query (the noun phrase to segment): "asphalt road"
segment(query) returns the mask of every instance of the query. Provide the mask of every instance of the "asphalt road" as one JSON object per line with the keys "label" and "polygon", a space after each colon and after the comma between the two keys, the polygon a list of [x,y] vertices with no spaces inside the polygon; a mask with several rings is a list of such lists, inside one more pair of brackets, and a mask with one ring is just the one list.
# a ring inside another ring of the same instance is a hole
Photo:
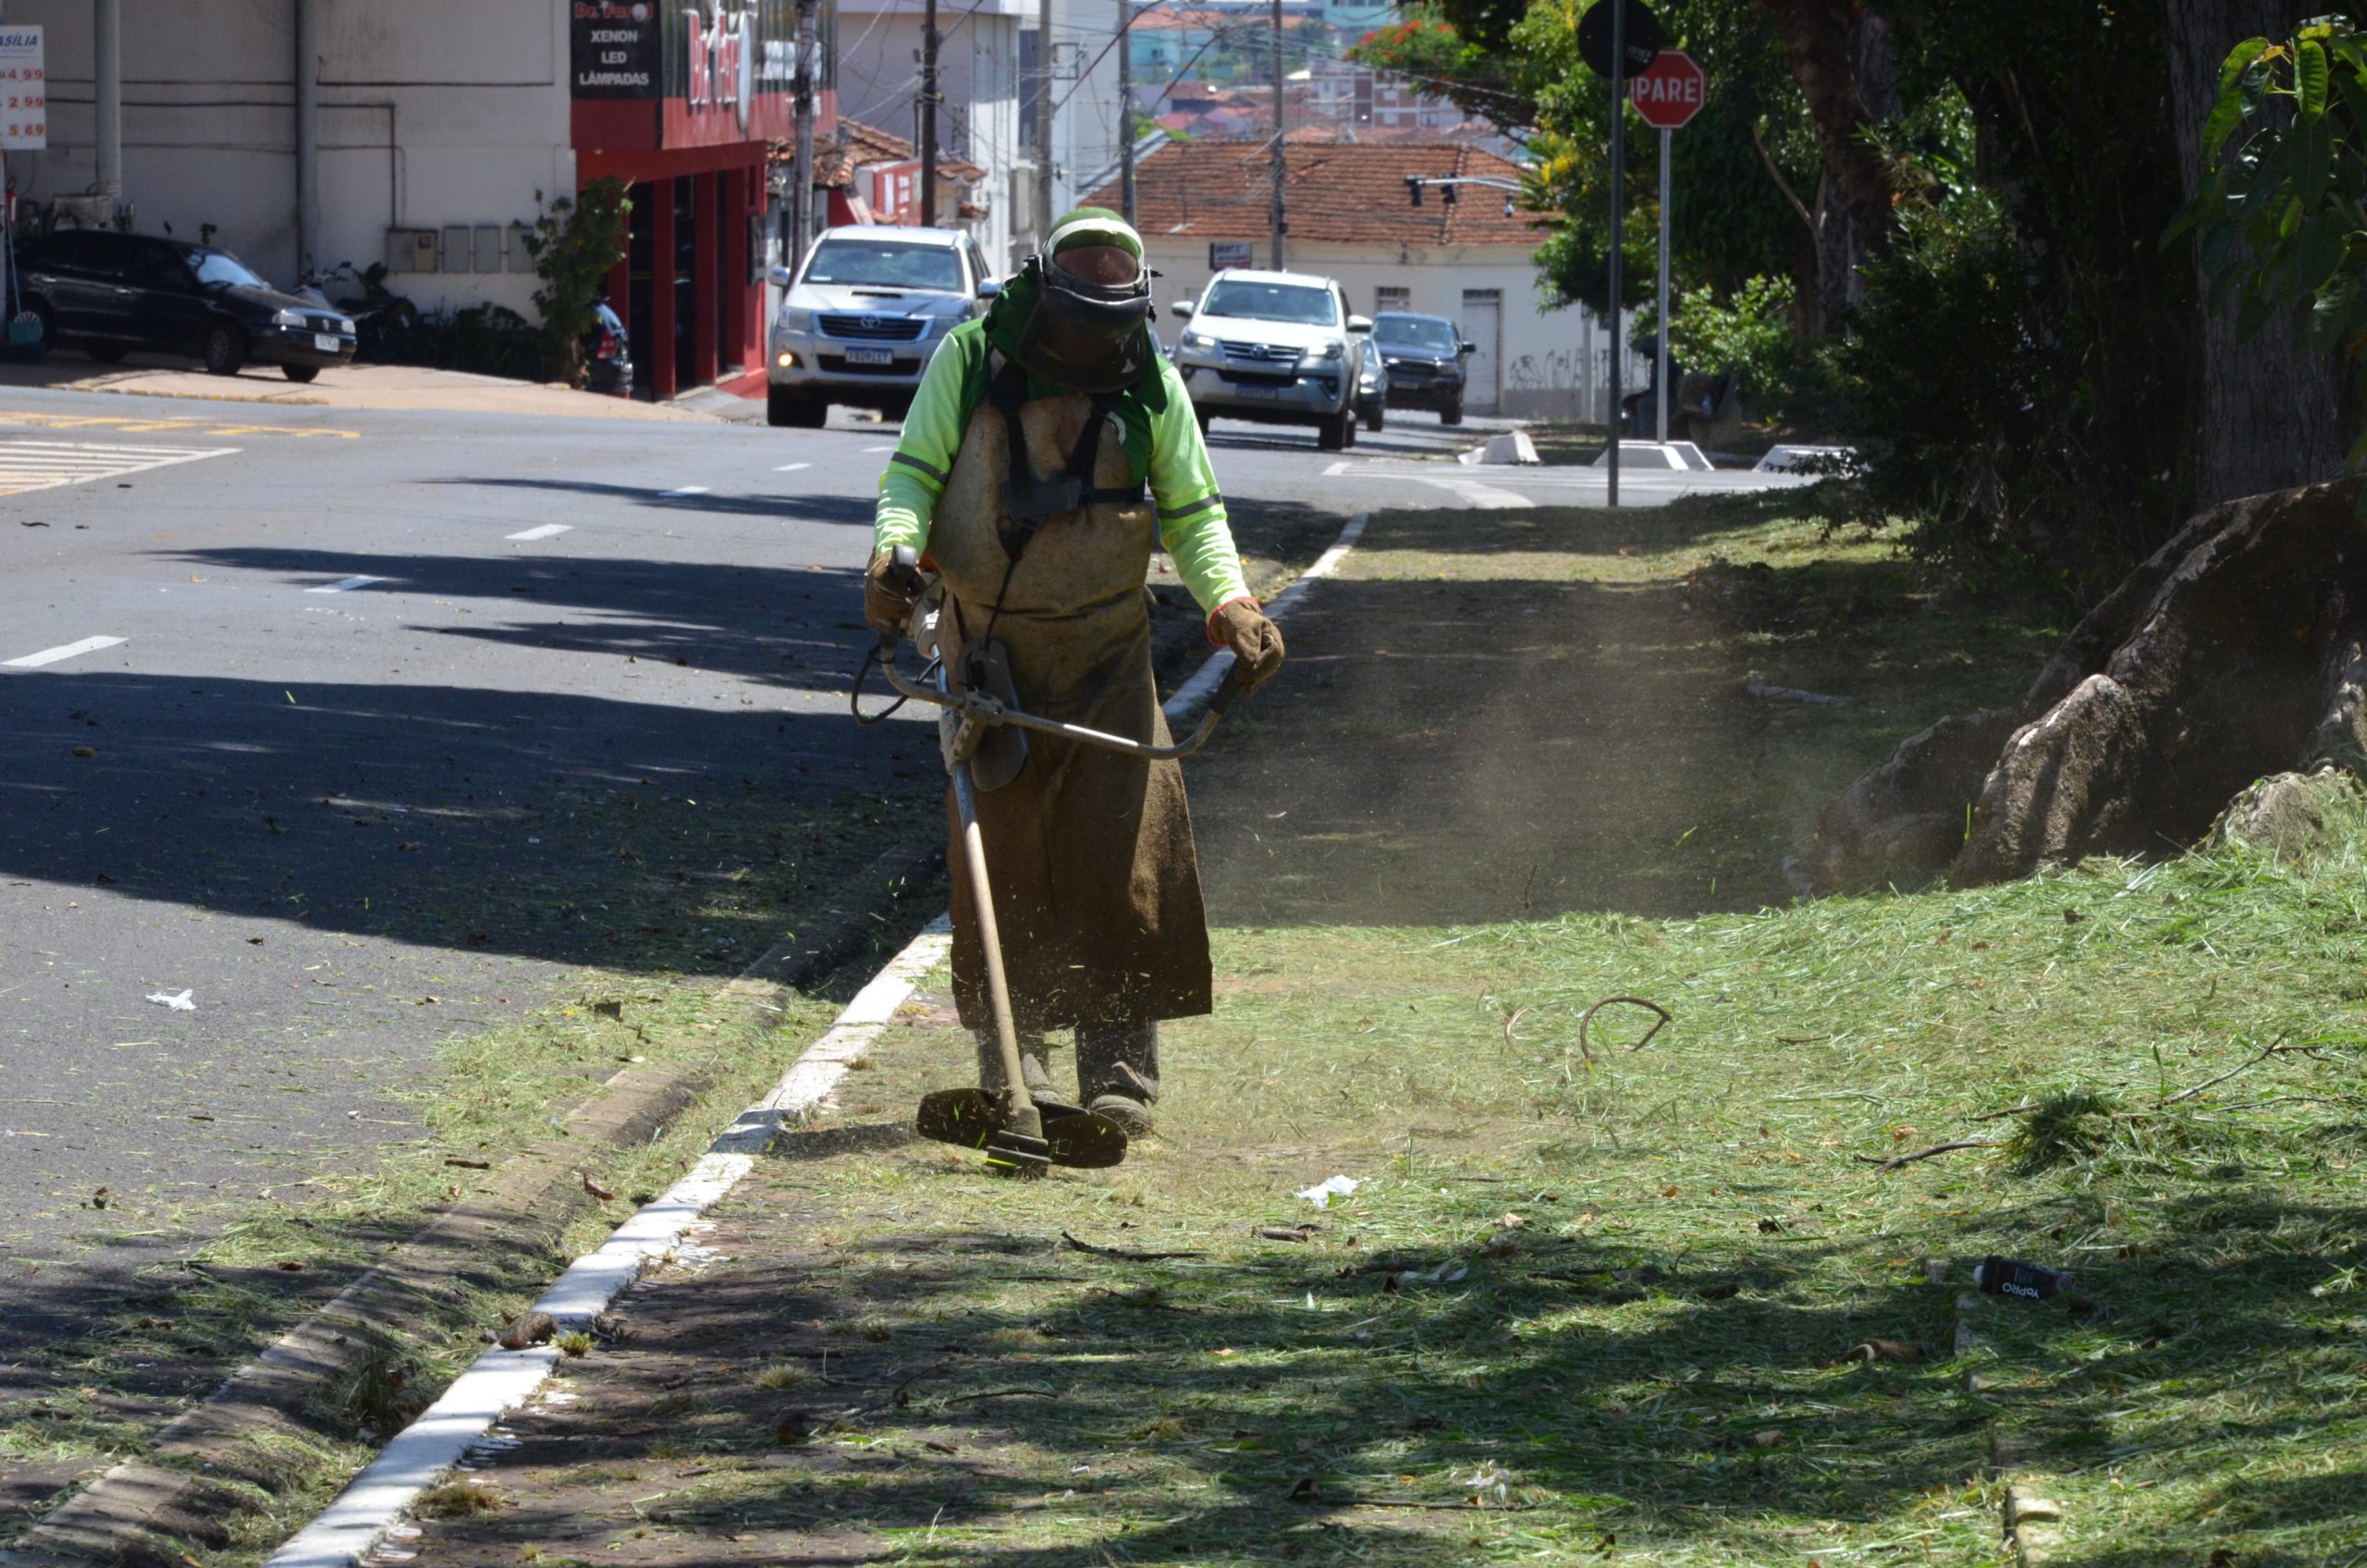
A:
{"label": "asphalt road", "polygon": [[[271,407],[14,389],[0,391],[0,1298],[10,1265],[124,1229],[216,1226],[247,1203],[414,1131],[396,1090],[416,1081],[438,1041],[548,1002],[576,966],[632,962],[601,907],[615,864],[595,834],[568,827],[619,791],[694,806],[700,791],[787,789],[818,802],[877,800],[929,774],[931,746],[918,722],[865,733],[845,719],[846,681],[866,639],[854,612],[873,492],[894,427],[845,421],[828,430]],[[1337,513],[1412,501],[1483,507],[1600,500],[1600,479],[1576,471],[1474,470],[1435,460],[1488,428],[1451,433],[1415,414],[1344,454],[1319,454],[1306,434],[1219,423],[1212,445],[1232,495]],[[1663,499],[1732,476],[1630,476],[1630,503]]]}

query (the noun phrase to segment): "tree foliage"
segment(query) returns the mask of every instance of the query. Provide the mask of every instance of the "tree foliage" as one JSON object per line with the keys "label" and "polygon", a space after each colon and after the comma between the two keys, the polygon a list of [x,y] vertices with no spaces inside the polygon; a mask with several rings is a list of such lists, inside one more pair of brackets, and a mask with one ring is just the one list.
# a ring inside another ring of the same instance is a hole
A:
{"label": "tree foliage", "polygon": [[[2236,45],[2221,69],[2217,96],[2203,132],[2204,171],[2193,201],[2173,224],[2166,239],[2199,232],[2201,264],[2214,309],[2236,298],[2238,332],[2249,338],[2280,316],[2290,316],[2298,343],[2312,355],[2338,355],[2367,366],[2367,37],[2348,18],[2329,17],[2306,23],[2287,40],[2251,39]],[[2367,457],[2367,437],[2351,450],[2354,467]]]}
{"label": "tree foliage", "polygon": [[605,176],[583,186],[576,199],[561,198],[546,203],[538,190],[539,212],[533,223],[521,226],[521,239],[542,282],[532,298],[540,314],[550,362],[570,385],[579,384],[583,372],[581,343],[596,324],[595,309],[610,274],[625,251],[632,203],[625,182]]}

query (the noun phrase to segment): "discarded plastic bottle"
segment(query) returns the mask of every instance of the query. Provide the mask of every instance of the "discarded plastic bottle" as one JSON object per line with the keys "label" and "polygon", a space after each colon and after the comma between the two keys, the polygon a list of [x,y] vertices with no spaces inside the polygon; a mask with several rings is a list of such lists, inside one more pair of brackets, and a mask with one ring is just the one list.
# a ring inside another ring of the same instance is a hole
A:
{"label": "discarded plastic bottle", "polygon": [[1973,1282],[1982,1292],[2034,1301],[2050,1299],[2069,1288],[2073,1279],[2069,1273],[1993,1255],[1982,1259],[1973,1269]]}

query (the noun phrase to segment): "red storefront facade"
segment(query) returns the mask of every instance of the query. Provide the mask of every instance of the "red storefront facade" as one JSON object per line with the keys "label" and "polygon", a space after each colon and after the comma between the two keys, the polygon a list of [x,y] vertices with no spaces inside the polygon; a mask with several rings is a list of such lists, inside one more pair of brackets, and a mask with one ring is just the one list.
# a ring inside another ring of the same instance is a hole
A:
{"label": "red storefront facade", "polygon": [[[767,143],[794,135],[795,15],[793,0],[569,0],[572,47],[571,137],[580,185],[610,176],[630,183],[633,203],[628,252],[610,277],[609,302],[629,324],[639,394],[662,399],[701,384],[727,385],[763,375]],[[830,85],[835,4],[823,0],[816,6],[816,137],[835,130],[835,93]]]}

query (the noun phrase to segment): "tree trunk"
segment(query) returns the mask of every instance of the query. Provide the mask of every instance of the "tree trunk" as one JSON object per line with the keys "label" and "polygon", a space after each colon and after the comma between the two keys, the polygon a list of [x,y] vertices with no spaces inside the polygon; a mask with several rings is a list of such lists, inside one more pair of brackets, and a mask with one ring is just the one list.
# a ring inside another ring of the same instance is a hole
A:
{"label": "tree trunk", "polygon": [[1857,277],[1860,263],[1887,250],[1897,227],[1888,167],[1863,132],[1895,110],[1895,64],[1889,23],[1866,15],[1855,0],[1759,0],[1762,10],[1786,50],[1816,129],[1830,184],[1818,207],[1820,304],[1828,322],[1863,293]]}
{"label": "tree trunk", "polygon": [[[2248,342],[2238,339],[2233,302],[2206,317],[2203,333],[2201,420],[2196,447],[2195,502],[2202,506],[2333,477],[2345,460],[2344,400],[2338,363],[2301,353],[2285,319],[2272,322]],[[2285,38],[2298,22],[2327,9],[2323,0],[2165,0],[2170,56],[2171,86],[2185,194],[2191,201],[2201,167],[2201,134],[2215,95],[2219,69],[2230,47],[2250,36]]]}
{"label": "tree trunk", "polygon": [[1903,743],[1890,761],[1864,776],[1821,816],[1817,852],[1803,869],[1821,892],[1909,881],[1945,871],[1957,886],[1996,881],[2093,853],[2155,853],[2193,844],[2237,793],[2265,775],[2327,765],[2367,774],[2367,525],[2361,522],[2361,484],[2349,482],[2251,497],[2201,512],[2077,626],[2015,708],[1951,719]]}

